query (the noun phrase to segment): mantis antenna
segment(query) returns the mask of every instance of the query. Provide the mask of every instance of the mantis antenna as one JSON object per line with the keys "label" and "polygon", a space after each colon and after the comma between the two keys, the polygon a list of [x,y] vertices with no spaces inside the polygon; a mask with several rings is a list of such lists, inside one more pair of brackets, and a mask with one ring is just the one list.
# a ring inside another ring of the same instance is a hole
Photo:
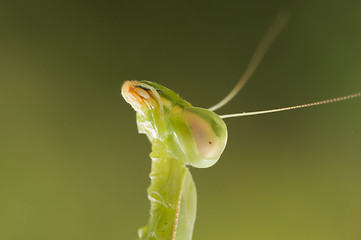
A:
{"label": "mantis antenna", "polygon": [[[209,108],[210,111],[214,111],[222,107],[235,97],[238,93],[243,87],[255,71],[269,48],[271,44],[276,38],[286,25],[289,19],[289,13],[286,11],[280,11],[274,21],[268,29],[258,45],[246,69],[238,82],[228,95],[225,98],[215,105]],[[357,93],[340,97],[316,102],[293,106],[272,109],[259,111],[238,113],[221,115],[220,117],[223,119],[228,118],[238,117],[263,114],[290,110],[309,107],[319,105],[335,102],[337,102],[361,96],[361,92]]]}
{"label": "mantis antenna", "polygon": [[287,24],[289,17],[289,13],[286,11],[280,11],[272,24],[268,29],[258,45],[246,69],[237,84],[225,98],[215,105],[207,109],[213,111],[214,111],[220,108],[226,104],[237,95],[237,94],[243,87],[255,71],[272,43]]}
{"label": "mantis antenna", "polygon": [[248,112],[231,114],[221,115],[220,117],[223,119],[228,118],[245,116],[256,115],[264,114],[269,113],[278,112],[296,109],[300,108],[304,108],[313,106],[325,104],[335,102],[337,102],[353,98],[359,97],[361,96],[361,92],[349,95],[331,99],[316,102],[305,104],[293,106],[286,107],[260,111]]}

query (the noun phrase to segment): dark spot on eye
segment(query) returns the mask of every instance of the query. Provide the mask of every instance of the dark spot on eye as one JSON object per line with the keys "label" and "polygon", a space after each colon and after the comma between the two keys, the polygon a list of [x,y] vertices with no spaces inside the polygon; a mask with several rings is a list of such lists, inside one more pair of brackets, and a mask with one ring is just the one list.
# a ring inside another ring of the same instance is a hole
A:
{"label": "dark spot on eye", "polygon": [[209,140],[209,144],[213,144],[210,142]]}

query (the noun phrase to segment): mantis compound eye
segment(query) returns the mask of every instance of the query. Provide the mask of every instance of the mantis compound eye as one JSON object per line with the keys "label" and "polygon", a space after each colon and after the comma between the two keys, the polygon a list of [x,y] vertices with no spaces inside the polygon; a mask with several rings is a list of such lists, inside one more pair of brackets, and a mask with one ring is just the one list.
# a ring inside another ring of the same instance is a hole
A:
{"label": "mantis compound eye", "polygon": [[213,160],[218,159],[223,152],[226,144],[227,138],[227,131],[226,126],[222,119],[217,115],[209,110],[198,108],[190,108],[185,110],[184,115],[186,121],[190,129],[197,149],[200,155],[205,159]]}
{"label": "mantis compound eye", "polygon": [[227,139],[227,129],[223,120],[216,114],[210,110],[194,107],[187,107],[185,108],[173,108],[171,112],[168,115],[170,130],[171,133],[168,138],[169,149],[169,153],[179,160],[194,167],[201,168],[206,168],[216,164],[226,145]]}

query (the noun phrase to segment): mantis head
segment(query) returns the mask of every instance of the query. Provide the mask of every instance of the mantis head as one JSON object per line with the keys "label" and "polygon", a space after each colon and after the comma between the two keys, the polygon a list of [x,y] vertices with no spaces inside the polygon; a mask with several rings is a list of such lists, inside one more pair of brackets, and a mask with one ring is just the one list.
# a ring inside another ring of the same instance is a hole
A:
{"label": "mantis head", "polygon": [[214,165],[218,160],[226,145],[227,139],[227,128],[223,120],[215,112],[202,108],[194,107],[171,90],[159,84],[148,81],[126,81],[123,85],[122,90],[122,94],[124,98],[133,108],[137,113],[137,119],[138,129],[140,133],[145,133],[151,141],[158,139],[163,143],[168,153],[177,159],[189,165],[200,168],[205,168]]}

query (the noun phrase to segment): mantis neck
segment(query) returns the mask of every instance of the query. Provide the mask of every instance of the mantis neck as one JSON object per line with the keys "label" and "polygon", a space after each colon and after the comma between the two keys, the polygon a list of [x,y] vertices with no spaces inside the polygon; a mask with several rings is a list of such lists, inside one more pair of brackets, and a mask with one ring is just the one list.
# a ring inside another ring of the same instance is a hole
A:
{"label": "mantis neck", "polygon": [[194,183],[188,169],[185,164],[173,158],[167,153],[165,145],[159,139],[153,139],[152,144],[152,152],[150,156],[152,160],[152,164],[150,176],[151,180],[151,184],[148,189],[148,197],[151,203],[150,218],[147,225],[138,231],[140,239],[145,240],[151,239],[162,240],[190,240],[192,237],[193,227],[196,214],[196,192]]}

